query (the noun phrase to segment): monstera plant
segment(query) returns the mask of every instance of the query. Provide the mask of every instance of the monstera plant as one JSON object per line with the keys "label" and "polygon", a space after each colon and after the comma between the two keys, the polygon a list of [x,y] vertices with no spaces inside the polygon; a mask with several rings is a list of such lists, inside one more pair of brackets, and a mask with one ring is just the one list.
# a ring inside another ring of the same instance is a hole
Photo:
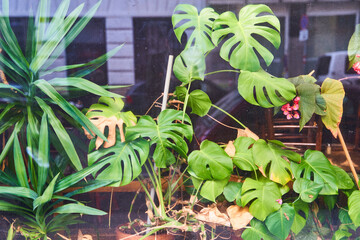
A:
{"label": "monstera plant", "polygon": [[[102,215],[107,213],[86,206],[70,197],[74,195],[87,192],[112,183],[112,180],[93,180],[85,178],[100,169],[107,164],[107,160],[83,168],[77,149],[65,127],[85,128],[91,135],[95,134],[106,142],[107,140],[101,132],[81,111],[71,104],[66,98],[82,91],[101,96],[116,97],[121,97],[84,78],[88,74],[100,67],[112,56],[120,50],[120,46],[88,63],[60,66],[52,66],[55,61],[65,49],[79,34],[93,17],[101,2],[97,3],[79,19],[84,4],[79,5],[69,13],[70,0],[63,0],[51,19],[49,13],[51,0],[40,0],[36,16],[29,16],[25,49],[21,48],[15,34],[10,25],[9,0],[3,0],[0,22],[0,30],[1,34],[0,45],[2,52],[0,56],[0,74],[2,83],[0,83],[0,134],[6,133],[8,137],[0,155],[0,163],[4,163],[5,168],[0,171],[0,211],[12,212],[21,216],[21,221],[17,221],[21,233],[28,239],[47,239],[49,233],[59,231],[79,222],[78,218],[81,214]],[[71,69],[75,69],[74,73],[65,78],[52,78],[53,73],[66,71]],[[60,193],[73,185],[80,188],[65,194]],[[72,166],[72,174],[64,175],[66,166]],[[68,94],[62,94],[65,89]],[[68,202],[60,206],[63,201]]]}
{"label": "monstera plant", "polygon": [[[100,102],[91,107],[87,115],[94,124],[98,126],[102,134],[114,140],[112,145],[103,142],[100,135],[93,139],[89,154],[89,165],[108,160],[111,164],[98,172],[98,180],[113,180],[116,186],[125,185],[138,178],[146,194],[149,208],[147,212],[153,226],[148,226],[148,235],[163,229],[172,229],[172,231],[199,231],[202,237],[206,238],[204,223],[216,223],[243,230],[242,237],[246,239],[286,239],[289,234],[296,235],[308,231],[313,218],[317,217],[318,201],[323,201],[333,211],[339,190],[347,194],[353,191],[354,182],[344,170],[331,164],[324,154],[318,151],[307,150],[304,155],[300,155],[279,141],[260,139],[242,123],[225,111],[214,105],[208,95],[201,90],[190,91],[193,81],[204,81],[206,76],[229,70],[238,73],[238,91],[245,100],[252,104],[267,108],[279,108],[294,99],[298,99],[301,116],[300,123],[302,129],[314,114],[319,115],[325,125],[336,138],[342,114],[342,104],[344,92],[341,82],[331,79],[326,79],[321,86],[316,84],[316,79],[310,74],[288,79],[275,77],[265,71],[262,67],[270,65],[274,58],[272,51],[261,44],[258,38],[264,38],[276,48],[280,46],[279,21],[270,8],[264,5],[248,5],[242,8],[237,16],[231,12],[217,13],[211,8],[204,8],[199,12],[193,5],[181,4],[175,8],[172,21],[176,37],[180,42],[185,31],[189,36],[183,52],[175,58],[173,69],[175,76],[181,82],[168,103],[170,109],[164,110],[154,119],[149,116],[140,116],[138,120],[129,112],[121,112],[123,104],[120,99],[111,97],[101,98]],[[198,150],[189,151],[188,144],[192,139],[193,129],[187,112],[190,108],[192,113],[204,118],[211,107],[216,108],[233,118],[243,129],[238,128],[239,137],[225,145],[206,140],[201,142]],[[219,47],[220,57],[229,63],[233,69],[207,72],[205,59],[212,50]],[[185,184],[192,182],[191,201],[182,201],[179,211],[178,201],[174,201],[173,195],[180,187],[181,182]],[[214,203],[224,199],[232,203],[226,213],[220,213],[216,207],[197,208],[198,199],[206,199]],[[342,220],[359,218],[358,211],[354,210],[355,200],[358,196],[355,191],[351,196],[349,202],[351,206],[350,212],[342,211]],[[336,233],[346,235],[344,226]],[[149,174],[141,176],[141,166]],[[314,224],[318,230],[321,225],[320,220]],[[236,174],[241,181],[231,181]]]}

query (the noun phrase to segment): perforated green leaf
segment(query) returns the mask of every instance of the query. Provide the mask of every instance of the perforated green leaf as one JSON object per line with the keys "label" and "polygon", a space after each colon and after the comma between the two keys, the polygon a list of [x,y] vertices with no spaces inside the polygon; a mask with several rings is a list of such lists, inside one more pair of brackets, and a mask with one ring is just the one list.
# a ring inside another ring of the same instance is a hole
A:
{"label": "perforated green leaf", "polygon": [[287,80],[283,78],[277,78],[264,71],[265,70],[261,69],[256,72],[242,71],[238,79],[238,90],[240,94],[245,100],[254,105],[258,105],[267,108],[277,106],[281,106],[294,98],[296,94],[295,86]]}
{"label": "perforated green leaf", "polygon": [[128,127],[126,133],[126,139],[135,139],[139,137],[147,138],[151,138],[150,145],[156,145],[153,155],[154,160],[157,166],[163,168],[175,162],[175,158],[171,150],[174,150],[183,157],[187,157],[188,147],[187,143],[184,138],[188,139],[190,141],[192,140],[193,130],[190,118],[185,114],[184,123],[181,123],[183,115],[182,111],[178,111],[171,109],[167,109],[160,113],[156,122],[149,116],[142,116],[138,121],[137,126]]}
{"label": "perforated green leaf", "polygon": [[181,38],[186,30],[194,28],[190,36],[187,41],[185,48],[188,48],[195,45],[200,48],[203,53],[213,50],[214,46],[211,40],[211,36],[213,24],[213,20],[217,18],[218,14],[211,8],[203,8],[199,14],[197,8],[191,5],[187,4],[178,4],[174,10],[174,14],[172,16],[172,23],[174,28],[174,32],[179,42],[181,42]]}
{"label": "perforated green leaf", "polygon": [[226,178],[230,176],[232,172],[233,168],[233,164],[231,159],[221,147],[217,144],[208,140],[204,140],[200,146],[200,150],[196,150],[192,152],[189,156],[188,161],[190,172],[193,175],[202,180],[221,180]]}
{"label": "perforated green leaf", "polygon": [[241,201],[244,206],[249,203],[250,203],[249,211],[253,216],[262,221],[264,221],[268,215],[280,209],[280,204],[276,201],[281,198],[281,193],[278,184],[265,178],[258,179],[258,181],[250,178],[248,178],[243,182]]}
{"label": "perforated green leaf", "polygon": [[318,195],[322,189],[324,185],[325,184],[322,184],[316,183],[308,179],[300,178],[298,179],[296,179],[293,185],[293,187],[294,191],[300,194],[301,200],[308,203],[312,202],[317,199]]}
{"label": "perforated green leaf", "polygon": [[149,154],[149,142],[140,138],[130,142],[122,142],[118,139],[115,145],[109,148],[103,148],[99,150],[91,152],[88,156],[89,165],[91,165],[95,162],[101,159],[105,159],[109,160],[110,165],[104,169],[98,172],[97,180],[113,180],[115,183],[111,186],[122,186],[128,184],[134,180],[141,173],[141,169],[147,158]]}
{"label": "perforated green leaf", "polygon": [[206,67],[205,60],[205,55],[196,47],[192,47],[187,49],[186,49],[179,55],[175,59],[173,69],[175,75],[180,81],[184,83],[188,83],[194,80],[204,80]]}
{"label": "perforated green leaf", "polygon": [[[212,41],[216,46],[226,36],[230,34],[233,35],[225,41],[220,50],[220,55],[224,60],[228,61],[233,68],[251,71],[258,71],[260,68],[260,62],[256,53],[257,52],[264,60],[267,65],[270,65],[274,57],[271,52],[258,42],[254,37],[254,35],[260,36],[268,40],[277,49],[280,45],[281,40],[280,35],[280,23],[276,16],[274,16],[270,8],[265,5],[259,4],[255,5],[247,5],[241,9],[237,18],[233,12],[228,11],[220,15],[214,22],[214,31],[212,34]],[[271,27],[266,25],[271,25]]]}
{"label": "perforated green leaf", "polygon": [[266,218],[265,223],[270,232],[276,236],[280,239],[286,239],[290,232],[291,227],[293,223],[295,215],[295,209],[290,205],[286,203],[284,204],[283,204],[279,210],[271,214]]}
{"label": "perforated green leaf", "polygon": [[307,150],[304,154],[304,156],[300,164],[291,163],[291,168],[294,175],[296,179],[305,178],[312,181],[316,183],[324,186],[319,194],[322,195],[332,195],[338,193],[338,186],[337,179],[329,161],[322,152],[311,150]]}
{"label": "perforated green leaf", "polygon": [[245,230],[242,235],[241,234],[242,239],[251,240],[276,240],[277,238],[273,235],[270,232],[267,228],[264,223],[256,219],[252,219],[250,223],[251,227],[246,229]]}
{"label": "perforated green leaf", "polygon": [[253,171],[258,169],[258,168],[255,163],[252,152],[251,148],[255,141],[254,139],[247,137],[239,137],[234,141],[235,153],[234,157],[231,159],[233,159],[233,163],[239,168],[246,171]]}
{"label": "perforated green leaf", "polygon": [[267,142],[261,139],[254,143],[252,150],[254,159],[256,164],[262,172],[264,174],[271,180],[275,182],[279,183],[283,185],[290,181],[292,178],[291,170],[289,162],[284,159],[283,156],[287,157],[293,161],[297,161],[298,155],[294,155],[292,151],[284,149],[283,148],[284,145],[279,145],[279,142],[271,141]]}

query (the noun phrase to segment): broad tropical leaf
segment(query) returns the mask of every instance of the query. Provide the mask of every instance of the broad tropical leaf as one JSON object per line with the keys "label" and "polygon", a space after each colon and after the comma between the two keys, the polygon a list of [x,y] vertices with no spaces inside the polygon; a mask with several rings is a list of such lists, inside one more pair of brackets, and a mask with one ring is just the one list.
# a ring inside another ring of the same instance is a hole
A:
{"label": "broad tropical leaf", "polygon": [[235,182],[229,181],[231,182],[228,182],[224,189],[223,193],[225,198],[228,202],[232,202],[236,200],[236,204],[239,206],[243,206],[241,204],[241,197],[242,183],[240,182]]}
{"label": "broad tropical leaf", "polygon": [[267,142],[261,139],[254,143],[252,150],[253,156],[256,164],[259,168],[263,175],[268,177],[269,179],[282,185],[284,185],[292,179],[290,164],[282,157],[287,157],[288,159],[296,162],[300,159],[300,155],[296,154],[289,150],[284,149],[285,146],[281,143],[277,141],[271,141]]}
{"label": "broad tropical leaf", "polygon": [[[186,44],[185,48],[188,48],[192,46],[196,46],[200,48],[203,53],[210,51],[214,48],[214,46],[211,40],[211,35],[213,26],[213,22],[219,15],[211,8],[203,8],[199,14],[197,8],[191,5],[187,4],[178,4],[174,10],[174,14],[172,16],[172,22],[175,35],[181,44],[181,39],[185,31],[190,28],[194,28]],[[178,24],[184,21],[186,21],[180,25]],[[182,13],[175,13],[180,12]]]}
{"label": "broad tropical leaf", "polygon": [[204,140],[200,146],[200,150],[196,150],[192,152],[189,156],[188,160],[189,168],[190,173],[196,177],[202,180],[222,180],[229,177],[231,175],[233,168],[233,164],[231,159],[221,147],[215,143],[208,140]]}
{"label": "broad tropical leaf", "polygon": [[252,240],[273,240],[278,239],[273,235],[272,235],[263,222],[256,219],[252,219],[250,223],[251,227],[246,229],[241,236],[243,238],[241,239]]}
{"label": "broad tropical leaf", "polygon": [[[293,223],[291,227],[291,231],[293,231],[296,235],[305,227],[309,214],[309,204],[302,201],[303,200],[297,199],[293,204],[293,206],[295,210],[295,214]],[[304,215],[305,217],[305,218],[303,217]]]}
{"label": "broad tropical leaf", "polygon": [[334,171],[337,179],[338,184],[338,188],[341,189],[352,189],[354,186],[354,182],[351,178],[348,173],[339,167],[335,166],[336,165],[331,165],[332,170]]}
{"label": "broad tropical leaf", "polygon": [[304,158],[300,164],[291,163],[291,168],[294,175],[296,179],[305,178],[312,181],[317,184],[324,185],[319,195],[332,195],[337,194],[338,190],[337,184],[338,186],[337,178],[333,170],[329,161],[322,152],[311,150],[307,150],[304,154]]}
{"label": "broad tropical leaf", "polygon": [[173,69],[175,75],[181,82],[185,83],[189,83],[195,80],[204,80],[206,67],[205,60],[205,55],[196,47],[192,47],[185,50],[179,55],[175,59]]}
{"label": "broad tropical leaf", "polygon": [[242,71],[238,79],[238,90],[241,96],[248,102],[254,105],[258,105],[267,108],[277,106],[281,106],[293,99],[296,95],[296,91],[294,85],[287,80],[283,78],[277,78],[264,71],[265,70],[261,69],[256,72]]}
{"label": "broad tropical leaf", "polygon": [[317,199],[318,195],[322,189],[324,185],[325,184],[320,184],[312,181],[308,179],[302,178],[298,178],[300,179],[296,179],[293,186],[294,191],[300,194],[301,200],[307,203],[310,203]]}
{"label": "broad tropical leaf", "polygon": [[252,150],[251,149],[252,145],[256,142],[253,138],[247,137],[239,137],[233,142],[235,149],[235,154],[232,159],[233,159],[234,166],[235,165],[242,170],[249,171],[254,171],[258,169],[258,168],[255,163],[253,156]]}
{"label": "broad tropical leaf", "polygon": [[138,121],[137,125],[128,127],[126,133],[126,139],[131,140],[139,137],[150,138],[150,145],[156,144],[153,156],[157,167],[164,168],[175,162],[175,158],[171,150],[174,150],[183,157],[187,157],[188,147],[184,137],[191,142],[193,131],[190,118],[185,114],[184,123],[181,123],[183,115],[182,111],[177,111],[172,109],[168,109],[161,112],[158,117],[156,122],[149,116],[142,116]]}
{"label": "broad tropical leaf", "polygon": [[355,31],[350,39],[348,46],[348,52],[349,62],[349,66],[345,66],[347,67],[350,68],[360,59],[355,56],[360,55],[360,24],[359,24],[357,25],[356,26]]}
{"label": "broad tropical leaf", "polygon": [[345,92],[342,84],[340,81],[327,78],[324,81],[321,87],[321,96],[325,99],[327,108],[326,111],[326,115],[321,117],[324,124],[332,133],[336,139],[338,132],[338,128],[342,117],[343,111],[343,100],[345,96]]}
{"label": "broad tropical leaf", "polygon": [[284,204],[283,204],[279,210],[271,214],[266,218],[265,223],[265,224],[271,233],[281,239],[286,239],[288,236],[290,232],[291,227],[293,223],[295,215],[295,209],[290,205],[286,203]]}
{"label": "broad tropical leaf", "polygon": [[[221,39],[230,34],[234,34],[221,46],[220,55],[224,60],[228,61],[233,68],[245,70],[254,72],[260,70],[260,62],[256,53],[257,52],[264,60],[267,65],[270,65],[274,57],[271,52],[258,42],[253,35],[257,35],[262,37],[269,41],[277,49],[280,45],[281,40],[280,35],[280,22],[268,6],[259,4],[257,5],[247,5],[240,10],[238,20],[233,12],[228,11],[220,15],[214,22],[214,31],[212,34],[212,40],[215,45],[218,45]],[[271,27],[264,25],[266,24],[271,25]],[[235,50],[231,51],[235,46]]]}
{"label": "broad tropical leaf", "polygon": [[109,148],[103,148],[99,150],[91,152],[88,156],[89,165],[93,164],[97,161],[101,159],[105,159],[109,161],[110,165],[108,166],[97,175],[97,180],[113,180],[115,183],[111,186],[120,186],[128,184],[138,177],[141,172],[143,165],[147,159],[149,154],[149,142],[143,139],[139,138],[130,142],[122,142],[118,140],[115,145]]}
{"label": "broad tropical leaf", "polygon": [[247,178],[244,182],[242,188],[242,192],[241,201],[243,206],[244,206],[251,202],[249,209],[250,213],[259,220],[264,221],[268,215],[280,209],[281,205],[279,204],[277,200],[281,199],[281,193],[279,187],[276,183],[265,178],[258,179],[258,181],[250,178]]}
{"label": "broad tropical leaf", "polygon": [[357,190],[352,193],[349,198],[348,201],[349,212],[348,212],[350,217],[352,221],[356,227],[360,226],[360,191]]}
{"label": "broad tropical leaf", "polygon": [[[188,106],[190,106],[192,110],[192,113],[196,114],[202,117],[206,115],[210,109],[212,105],[212,103],[209,97],[206,93],[201,90],[194,90],[189,94],[188,99]],[[175,88],[177,89],[176,90],[175,94],[179,100],[184,102],[186,98],[186,95],[187,91],[186,87],[179,86]]]}
{"label": "broad tropical leaf", "polygon": [[[200,192],[199,192],[201,196],[213,202],[215,202],[217,197],[221,194],[223,193],[225,187],[229,181],[229,178],[224,178],[226,179],[218,180],[205,180],[201,186]],[[193,177],[192,178],[192,179],[195,183],[194,179],[197,179]],[[202,180],[197,180],[200,181]]]}
{"label": "broad tropical leaf", "polygon": [[[86,115],[95,126],[105,135],[105,128],[109,132],[107,137],[108,141],[103,145],[104,148],[108,148],[115,145],[116,139],[117,127],[119,130],[122,143],[125,142],[125,136],[124,125],[129,126],[133,126],[136,124],[137,120],[136,116],[130,111],[126,112],[121,112],[124,106],[124,103],[120,97],[106,97],[104,96],[99,99],[97,104],[91,105]],[[103,144],[104,140],[97,136],[96,143],[96,150]],[[92,138],[91,134],[89,134],[85,129],[85,134],[90,138]]]}

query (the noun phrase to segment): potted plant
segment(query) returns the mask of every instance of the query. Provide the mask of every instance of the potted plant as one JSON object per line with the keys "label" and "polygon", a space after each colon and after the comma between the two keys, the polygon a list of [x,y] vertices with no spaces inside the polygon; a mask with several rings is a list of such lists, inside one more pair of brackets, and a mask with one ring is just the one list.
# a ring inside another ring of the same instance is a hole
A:
{"label": "potted plant", "polygon": [[[82,91],[102,96],[120,97],[104,88],[83,78],[102,65],[112,56],[120,50],[120,46],[88,63],[55,67],[51,66],[69,44],[74,40],[94,15],[101,2],[96,3],[83,17],[78,18],[85,4],[80,5],[68,14],[70,0],[63,0],[50,20],[48,13],[50,0],[40,0],[37,15],[29,17],[25,52],[20,48],[19,43],[10,25],[9,12],[9,0],[2,0],[2,7],[0,48],[2,48],[0,72],[1,77],[0,90],[0,134],[7,132],[9,136],[0,155],[0,162],[6,167],[0,171],[0,211],[16,213],[20,217],[13,226],[27,239],[47,239],[50,235],[63,230],[68,230],[68,226],[81,222],[78,218],[81,214],[96,215],[105,215],[105,212],[86,206],[72,197],[75,195],[88,192],[103,186],[109,185],[112,181],[93,180],[91,174],[97,171],[107,164],[107,160],[83,168],[78,152],[69,133],[65,128],[65,124],[74,128],[84,128],[107,141],[105,137],[82,112],[65,99],[68,95],[62,95],[62,91],[65,87],[68,93],[78,93]],[[51,78],[53,73],[69,70],[78,69],[71,76],[64,78]],[[14,231],[10,228],[8,239],[12,239]],[[69,165],[73,170],[64,171]]]}
{"label": "potted plant", "polygon": [[[87,115],[102,131],[107,126],[109,130],[108,136],[113,138],[112,144],[104,143],[100,138],[94,139],[88,156],[89,165],[106,160],[111,162],[109,167],[98,172],[98,180],[116,180],[115,186],[125,185],[138,178],[147,197],[149,219],[151,220],[144,238],[160,230],[200,232],[201,237],[206,238],[205,224],[213,222],[244,230],[241,235],[245,239],[285,239],[290,235],[301,234],[302,229],[310,224],[312,217],[317,220],[314,226],[318,229],[322,226],[316,209],[318,201],[323,201],[332,211],[340,190],[349,195],[349,212],[342,210],[341,222],[347,224],[352,221],[356,225],[343,225],[333,236],[345,236],[347,230],[355,228],[359,221],[359,212],[355,206],[359,191],[354,191],[354,182],[344,170],[331,164],[322,152],[309,150],[302,156],[278,141],[258,139],[244,124],[234,119],[243,129],[239,131],[242,135],[225,146],[206,140],[201,143],[200,148],[189,153],[188,143],[192,140],[192,124],[186,112],[189,107],[194,115],[205,116],[211,107],[215,107],[205,92],[198,90],[190,91],[192,82],[198,80],[203,81],[207,75],[219,72],[206,73],[205,58],[215,47],[219,46],[220,57],[229,63],[233,70],[222,70],[239,73],[238,88],[240,95],[249,103],[266,108],[279,108],[295,100],[300,112],[300,125],[302,129],[314,114],[319,115],[327,128],[336,136],[340,134],[339,125],[342,115],[343,87],[340,81],[327,79],[319,86],[312,74],[304,75],[289,79],[275,77],[266,72],[262,67],[261,60],[267,65],[271,64],[274,55],[258,41],[257,37],[262,36],[276,48],[280,46],[279,21],[265,4],[249,5],[242,8],[237,16],[231,12],[217,13],[211,8],[204,8],[199,12],[193,5],[181,4],[175,8],[172,18],[175,34],[180,41],[185,31],[191,30],[185,49],[175,60],[173,67],[175,75],[181,82],[174,93],[175,98],[168,102],[170,107],[173,102],[182,105],[182,110],[172,109],[163,110],[155,119],[145,115],[137,119],[131,112],[121,113],[123,104],[120,99],[102,97],[99,102],[91,107]],[[179,202],[170,197],[179,189],[179,183],[191,180],[194,186],[193,197],[186,201],[182,200],[180,209],[176,207]],[[198,201],[196,197],[218,202],[222,198],[232,203],[226,213],[220,213],[216,207],[205,207],[200,211],[195,211],[194,206]],[[144,182],[139,177],[141,173],[141,166],[145,168],[148,175]],[[241,181],[231,181],[231,176],[234,172],[238,174]],[[165,181],[168,187],[162,186]],[[152,194],[155,189],[156,197]]]}

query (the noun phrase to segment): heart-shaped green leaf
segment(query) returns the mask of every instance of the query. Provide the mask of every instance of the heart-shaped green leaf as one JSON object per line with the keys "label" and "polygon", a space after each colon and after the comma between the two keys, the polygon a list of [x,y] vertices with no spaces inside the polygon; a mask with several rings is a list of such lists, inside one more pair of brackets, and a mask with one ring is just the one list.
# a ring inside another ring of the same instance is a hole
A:
{"label": "heart-shaped green leaf", "polygon": [[202,180],[222,180],[229,177],[231,175],[233,168],[233,164],[231,159],[221,147],[217,144],[208,140],[204,140],[200,146],[200,150],[196,150],[192,152],[189,156],[188,160],[189,168],[189,172],[196,177]]}
{"label": "heart-shaped green leaf", "polygon": [[261,139],[255,142],[253,146],[252,151],[256,165],[258,166],[263,175],[269,177],[269,179],[282,185],[284,185],[292,179],[291,169],[289,162],[284,159],[283,156],[288,157],[290,160],[297,161],[297,155],[294,155],[292,151],[283,149],[284,145],[280,145],[278,142],[272,141],[267,142]]}
{"label": "heart-shaped green leaf", "polygon": [[[192,113],[196,114],[202,117],[206,115],[210,109],[212,105],[212,103],[209,97],[206,93],[201,90],[194,90],[189,94],[188,103],[192,110]],[[187,89],[185,87],[179,86],[178,86],[175,93],[179,100],[184,101],[186,96]]]}
{"label": "heart-shaped green leaf", "polygon": [[241,201],[244,206],[251,202],[249,209],[250,213],[259,220],[264,221],[268,215],[280,209],[280,205],[277,200],[281,199],[281,193],[279,187],[276,183],[265,178],[262,178],[258,180],[250,179],[252,178],[247,178],[244,182],[242,188],[242,194]]}
{"label": "heart-shaped green leaf", "polygon": [[142,167],[148,157],[149,153],[149,142],[143,139],[139,138],[130,142],[126,142],[116,141],[115,145],[109,148],[104,148],[91,152],[88,156],[89,165],[93,164],[97,161],[101,159],[105,159],[109,160],[110,165],[105,168],[105,169],[101,171],[100,170],[96,180],[112,180],[117,182],[111,186],[122,186],[128,184],[134,180],[141,173]]}
{"label": "heart-shaped green leaf", "polygon": [[345,66],[349,68],[350,68],[360,59],[355,56],[360,55],[360,24],[359,24],[357,25],[356,26],[355,31],[350,39],[348,46],[348,52],[349,62],[349,66]]}
{"label": "heart-shaped green leaf", "polygon": [[270,232],[276,236],[281,239],[286,239],[288,236],[295,217],[295,209],[290,205],[286,203],[284,204],[283,204],[279,210],[271,214],[266,218],[265,223]]}
{"label": "heart-shaped green leaf", "polygon": [[263,222],[253,218],[250,223],[251,227],[246,229],[245,230],[242,235],[241,234],[242,239],[251,240],[273,240],[277,239],[276,237],[272,235]]}
{"label": "heart-shaped green leaf", "polygon": [[293,223],[291,227],[291,231],[293,231],[296,235],[305,227],[309,214],[309,207],[308,203],[303,202],[302,200],[298,199],[293,204],[293,206],[295,210],[295,214]]}
{"label": "heart-shaped green leaf", "polygon": [[195,80],[204,80],[206,67],[205,60],[205,56],[199,48],[195,47],[191,47],[184,50],[180,55],[175,58],[173,69],[175,75],[181,82],[185,83],[189,83]]}
{"label": "heart-shaped green leaf", "polygon": [[303,200],[305,202],[310,203],[314,201],[315,200],[322,189],[324,185],[325,184],[322,184],[316,183],[308,179],[300,178],[301,179],[296,179],[293,185],[293,187],[294,191],[300,194],[301,200]]}
{"label": "heart-shaped green leaf", "polygon": [[220,50],[220,55],[224,60],[228,61],[233,68],[251,71],[258,71],[260,68],[260,62],[256,53],[257,52],[264,60],[267,65],[270,65],[274,57],[271,52],[258,42],[253,36],[256,35],[263,37],[277,48],[280,46],[281,39],[280,36],[280,22],[267,5],[258,4],[256,5],[247,5],[241,9],[237,18],[233,12],[228,11],[220,15],[214,22],[214,31],[212,34],[212,41],[216,46],[226,36],[230,34],[233,35],[225,41]]}
{"label": "heart-shaped green leaf", "polygon": [[348,200],[349,214],[350,217],[353,222],[357,227],[360,226],[360,191],[356,190],[350,196]]}
{"label": "heart-shaped green leaf", "polygon": [[327,107],[325,116],[322,116],[322,120],[324,124],[332,133],[336,139],[338,132],[338,127],[340,123],[342,117],[343,111],[343,100],[345,96],[345,92],[342,84],[340,81],[327,78],[324,81],[321,87],[321,96],[325,99]]}
{"label": "heart-shaped green leaf", "polygon": [[277,106],[281,106],[294,98],[296,94],[296,90],[293,84],[287,80],[283,78],[277,78],[264,71],[265,70],[261,69],[256,72],[242,71],[238,79],[238,90],[240,94],[245,100],[254,105],[258,105],[267,108]]}
{"label": "heart-shaped green leaf", "polygon": [[232,202],[236,200],[236,204],[239,206],[241,206],[241,197],[242,183],[240,182],[228,182],[223,191],[224,196],[228,202]]}
{"label": "heart-shaped green leaf", "polygon": [[338,188],[341,189],[351,189],[354,187],[354,183],[353,181],[347,172],[342,169],[341,168],[334,165],[331,165],[332,170],[335,172],[335,175],[337,179],[338,184]]}
{"label": "heart-shaped green leaf", "polygon": [[[174,32],[179,42],[181,42],[181,38],[185,31],[190,28],[194,28],[186,44],[185,49],[186,49],[192,46],[197,46],[203,53],[213,50],[214,46],[211,40],[211,35],[213,26],[213,22],[219,15],[211,8],[203,8],[199,14],[197,8],[191,5],[187,4],[178,4],[174,10],[174,14],[172,16],[172,23],[174,28]],[[178,24],[183,21],[185,22],[180,25]],[[181,13],[175,13],[177,12],[183,12]]]}
{"label": "heart-shaped green leaf", "polygon": [[183,157],[187,158],[188,147],[187,142],[183,139],[186,138],[190,141],[192,140],[193,130],[190,118],[185,114],[184,123],[181,123],[183,115],[182,111],[177,111],[172,109],[168,109],[161,112],[158,117],[156,122],[149,116],[142,116],[139,120],[136,126],[128,127],[126,133],[126,139],[135,139],[139,137],[147,138],[151,138],[150,145],[156,145],[153,155],[153,157],[157,167],[164,168],[175,162],[175,158],[171,150],[173,149]]}
{"label": "heart-shaped green leaf", "polygon": [[324,184],[323,188],[319,194],[322,195],[332,195],[337,194],[338,190],[338,184],[336,176],[333,170],[329,161],[322,152],[311,150],[307,150],[304,154],[304,158],[300,164],[291,163],[291,168],[294,175],[296,179],[305,178],[316,183],[320,185]]}
{"label": "heart-shaped green leaf", "polygon": [[192,175],[192,180],[196,189],[201,188],[199,194],[204,198],[211,201],[215,202],[217,197],[221,194],[223,193],[225,187],[229,181],[229,177],[225,179],[219,180],[209,180],[203,181],[193,176]]}
{"label": "heart-shaped green leaf", "polygon": [[233,163],[239,168],[246,171],[253,171],[258,169],[258,168],[255,163],[254,160],[251,148],[255,141],[253,138],[245,137],[239,137],[234,141],[235,153],[234,157],[233,158]]}

